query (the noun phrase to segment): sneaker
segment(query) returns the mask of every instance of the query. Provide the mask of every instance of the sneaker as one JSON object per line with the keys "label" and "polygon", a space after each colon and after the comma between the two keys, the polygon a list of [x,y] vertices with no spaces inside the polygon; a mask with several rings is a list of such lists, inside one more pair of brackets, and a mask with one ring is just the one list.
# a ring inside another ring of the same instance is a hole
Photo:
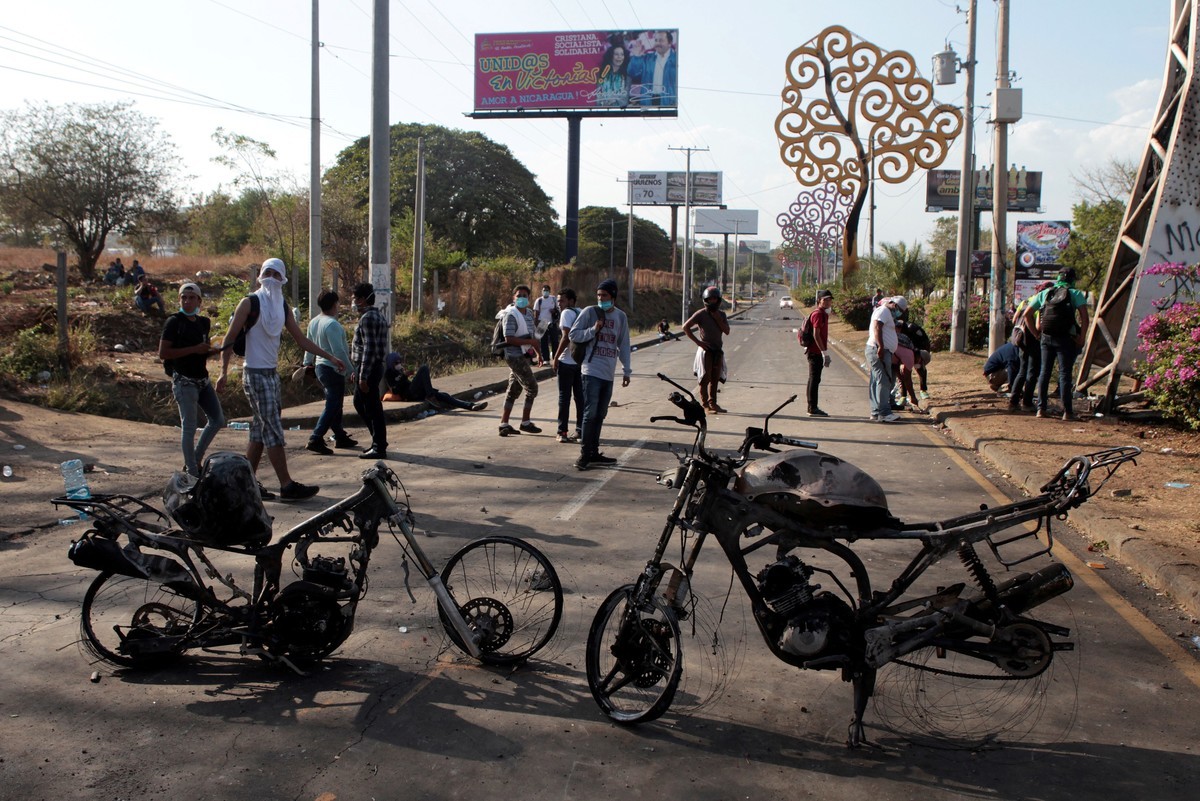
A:
{"label": "sneaker", "polygon": [[876,414],[871,414],[868,418],[873,422],[878,422],[880,418],[880,416]]}
{"label": "sneaker", "polygon": [[323,439],[310,439],[305,447],[308,451],[323,455],[333,455],[333,450],[329,448]]}
{"label": "sneaker", "polygon": [[726,408],[720,407],[715,401],[711,403],[709,409],[716,413],[727,413]]}
{"label": "sneaker", "polygon": [[598,453],[590,457],[590,462],[598,464],[613,464],[617,462],[617,459],[607,456],[602,453]]}
{"label": "sneaker", "polygon": [[381,449],[373,446],[360,454],[359,459],[381,460],[379,459],[385,460],[388,458],[386,449]]}
{"label": "sneaker", "polygon": [[521,423],[519,428],[521,432],[537,434],[542,432],[542,429],[530,421],[526,421]]}
{"label": "sneaker", "polygon": [[298,500],[310,498],[319,492],[319,486],[311,485],[305,485],[294,480],[285,487],[281,488],[280,494],[280,498],[284,500]]}
{"label": "sneaker", "polygon": [[559,443],[570,443],[571,441],[569,435],[565,432],[558,432],[556,435],[556,441]]}
{"label": "sneaker", "polygon": [[1065,412],[1062,416],[1062,421],[1075,421],[1078,419],[1074,414],[1069,412]]}
{"label": "sneaker", "polygon": [[925,400],[929,399],[930,397],[929,393],[924,390],[920,390],[919,395],[920,399]]}
{"label": "sneaker", "polygon": [[818,408],[816,408],[808,411],[807,413],[809,417],[829,417],[828,413]]}
{"label": "sneaker", "polygon": [[276,499],[276,494],[268,490],[259,482],[258,487],[260,494],[260,498],[263,500],[272,500]]}
{"label": "sneaker", "polygon": [[488,401],[473,402],[469,409],[471,411],[481,411],[486,409],[488,405]]}
{"label": "sneaker", "polygon": [[577,428],[571,436],[570,439],[573,441],[579,441],[582,439],[582,435],[581,430]]}
{"label": "sneaker", "polygon": [[1039,408],[1036,412],[1035,417],[1040,418],[1046,418],[1049,416],[1046,410]]}
{"label": "sneaker", "polygon": [[576,469],[582,471],[586,471],[589,467],[590,461],[589,457],[581,456],[575,461],[574,465]]}
{"label": "sneaker", "polygon": [[880,422],[890,423],[896,421],[900,419],[899,415],[894,413],[894,412],[880,418]]}
{"label": "sneaker", "polygon": [[499,436],[504,437],[521,433],[508,423],[504,423],[499,426]]}
{"label": "sneaker", "polygon": [[334,447],[340,449],[353,449],[358,447],[357,441],[347,436],[341,436],[339,437],[335,436]]}

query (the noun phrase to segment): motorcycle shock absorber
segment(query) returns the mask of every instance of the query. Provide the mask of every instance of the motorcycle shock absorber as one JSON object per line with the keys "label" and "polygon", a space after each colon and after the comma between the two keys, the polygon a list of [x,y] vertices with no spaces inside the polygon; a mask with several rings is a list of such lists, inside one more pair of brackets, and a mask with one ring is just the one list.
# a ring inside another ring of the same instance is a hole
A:
{"label": "motorcycle shock absorber", "polygon": [[961,561],[977,584],[987,600],[995,607],[999,605],[1000,601],[999,594],[995,583],[989,572],[979,556],[973,544],[965,541],[959,545],[957,553]]}

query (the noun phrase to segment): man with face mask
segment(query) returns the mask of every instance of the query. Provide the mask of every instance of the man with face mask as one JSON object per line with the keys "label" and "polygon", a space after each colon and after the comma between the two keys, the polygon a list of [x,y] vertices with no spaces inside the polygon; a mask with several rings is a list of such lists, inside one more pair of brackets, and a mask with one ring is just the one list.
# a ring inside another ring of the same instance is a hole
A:
{"label": "man with face mask", "polygon": [[557,297],[552,294],[549,285],[542,285],[540,295],[533,303],[533,312],[536,330],[545,332],[540,335],[540,352],[544,362],[550,362],[560,340],[558,321],[560,313]]}
{"label": "man with face mask", "polygon": [[569,332],[569,338],[574,342],[588,345],[580,367],[584,404],[580,458],[574,463],[577,470],[586,470],[593,464],[614,464],[617,460],[599,452],[600,433],[612,396],[618,358],[623,366],[623,387],[628,387],[632,373],[630,336],[627,316],[615,306],[618,288],[614,280],[606,279],[598,285],[596,292],[597,304],[582,311]]}
{"label": "man with face mask", "polygon": [[[209,356],[218,352],[210,343],[210,318],[199,314],[202,292],[197,284],[188,282],[179,289],[180,309],[166,320],[157,352],[173,379],[172,391],[179,408],[181,427],[181,443],[186,473],[194,477],[199,477],[199,467],[212,440],[225,422],[220,401],[209,379],[206,361]],[[199,411],[204,413],[207,421],[197,444],[195,438]]]}
{"label": "man with face mask", "polygon": [[902,296],[886,297],[875,309],[871,316],[868,339],[865,349],[865,355],[870,368],[869,396],[871,411],[871,420],[879,422],[893,422],[900,417],[891,410],[891,398],[894,376],[893,358],[898,344],[895,322],[907,305],[907,300]]}
{"label": "man with face mask", "polygon": [[[700,366],[698,371],[699,383],[702,404],[706,410],[714,412],[726,412],[717,402],[718,385],[725,369],[723,353],[723,336],[731,332],[726,314],[721,309],[722,300],[719,288],[710,285],[702,293],[704,308],[694,313],[684,324],[684,332],[700,349],[697,355]],[[699,337],[694,333],[700,331]]]}
{"label": "man with face mask", "polygon": [[[499,436],[504,437],[520,433],[541,433],[541,428],[535,425],[530,418],[532,407],[538,393],[538,385],[531,368],[531,349],[539,367],[544,363],[537,349],[540,345],[529,303],[530,288],[521,284],[514,289],[512,303],[497,315],[504,318],[505,358],[510,370],[508,385],[499,428]],[[519,429],[512,426],[509,421],[514,404],[523,391],[525,398]]]}
{"label": "man with face mask", "polygon": [[[215,387],[220,393],[226,384],[229,363],[233,355],[232,347],[242,330],[247,329],[242,385],[253,414],[246,455],[256,472],[264,450],[280,482],[280,499],[297,500],[313,497],[319,490],[318,486],[305,485],[292,479],[288,469],[281,415],[280,382],[277,370],[280,339],[285,329],[301,349],[327,359],[340,370],[346,369],[344,362],[310,341],[299,327],[282,292],[287,280],[285,263],[279,258],[269,258],[261,266],[258,279],[260,287],[255,293],[259,310],[258,318],[247,327],[254,303],[249,296],[240,301],[232,318],[222,351],[221,375]],[[275,495],[260,489],[264,499],[273,499]]]}

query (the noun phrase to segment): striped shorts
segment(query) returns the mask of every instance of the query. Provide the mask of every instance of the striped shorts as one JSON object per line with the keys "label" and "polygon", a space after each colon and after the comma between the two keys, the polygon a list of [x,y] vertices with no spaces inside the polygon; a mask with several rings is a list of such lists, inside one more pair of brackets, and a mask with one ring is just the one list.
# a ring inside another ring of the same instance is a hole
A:
{"label": "striped shorts", "polygon": [[281,417],[281,384],[277,370],[268,368],[244,368],[242,377],[243,389],[251,407],[253,417],[249,433],[249,441],[262,443],[265,448],[280,447],[285,444],[284,432]]}

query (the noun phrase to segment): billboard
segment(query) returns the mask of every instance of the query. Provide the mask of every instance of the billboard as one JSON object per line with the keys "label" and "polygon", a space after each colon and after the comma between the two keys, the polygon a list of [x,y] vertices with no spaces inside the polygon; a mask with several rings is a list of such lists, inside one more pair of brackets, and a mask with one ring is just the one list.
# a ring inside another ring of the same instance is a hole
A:
{"label": "billboard", "polygon": [[1015,278],[1013,300],[1015,304],[1033,295],[1037,286],[1044,281],[1055,278],[1059,270],[1059,258],[1068,245],[1070,237],[1070,221],[1023,221],[1017,223]]}
{"label": "billboard", "polygon": [[476,34],[475,41],[475,86],[474,107],[476,111],[593,110],[635,109],[653,107],[673,109],[678,106],[678,29],[654,30],[509,33]]}
{"label": "billboard", "polygon": [[770,252],[770,240],[743,240],[742,243],[746,249],[754,253],[764,254]]}
{"label": "billboard", "polygon": [[[991,250],[972,250],[970,254],[970,281],[979,279],[990,280],[991,276]],[[956,272],[957,254],[955,250],[947,250],[945,260],[945,276],[953,278]]]}
{"label": "billboard", "polygon": [[712,206],[722,206],[722,172],[691,172],[690,177],[691,203],[685,203],[685,195],[689,174],[682,172],[628,172],[628,182],[631,205]]}
{"label": "billboard", "polygon": [[[1023,168],[1019,170],[1014,168],[1009,171],[1008,203],[1007,211],[1033,213],[1038,212],[1041,206],[1042,172],[1028,172]],[[926,212],[958,211],[959,205],[960,170],[929,170],[927,177]],[[974,208],[979,211],[990,211],[993,207],[993,188],[990,169],[976,170]]]}
{"label": "billboard", "polygon": [[694,213],[693,231],[698,234],[757,235],[758,210],[711,209],[697,209]]}

